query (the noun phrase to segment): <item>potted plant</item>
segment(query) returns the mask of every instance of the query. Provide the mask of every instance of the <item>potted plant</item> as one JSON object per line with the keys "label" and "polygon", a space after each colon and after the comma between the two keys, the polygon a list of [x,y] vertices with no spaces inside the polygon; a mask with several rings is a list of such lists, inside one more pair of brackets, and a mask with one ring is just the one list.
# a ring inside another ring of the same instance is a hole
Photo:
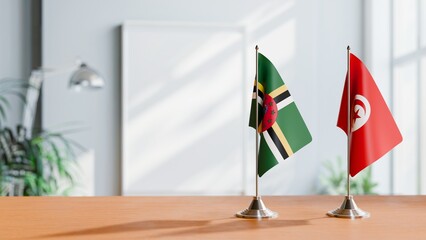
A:
{"label": "potted plant", "polygon": [[[347,170],[343,164],[343,160],[339,157],[337,157],[337,161],[333,162],[332,161],[328,161],[324,163],[324,167],[326,171],[320,178],[321,185],[319,193],[324,194],[338,195],[342,195],[346,194],[346,190]],[[372,171],[371,167],[367,167],[366,169],[350,180],[350,184],[351,192],[357,195],[367,195],[376,194],[375,189],[378,184],[373,181],[372,175]]]}
{"label": "potted plant", "polygon": [[56,132],[46,131],[42,131],[36,132],[30,136],[25,133],[29,130],[19,124],[14,131],[3,123],[7,117],[7,111],[10,106],[7,96],[12,95],[26,102],[24,91],[32,86],[24,82],[15,80],[0,80],[0,195],[7,196],[30,196],[53,195],[67,195],[75,183],[73,168],[77,166],[75,160],[74,147],[82,148],[81,146],[64,136],[67,131],[60,131]]}

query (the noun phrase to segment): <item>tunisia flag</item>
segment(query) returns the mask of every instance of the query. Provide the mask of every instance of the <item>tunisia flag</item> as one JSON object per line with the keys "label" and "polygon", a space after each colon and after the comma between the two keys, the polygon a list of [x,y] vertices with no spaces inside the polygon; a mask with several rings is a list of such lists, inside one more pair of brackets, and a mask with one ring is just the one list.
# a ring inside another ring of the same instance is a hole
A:
{"label": "tunisia flag", "polygon": [[346,77],[345,87],[343,92],[337,124],[349,137],[350,143],[350,175],[354,176],[359,172],[377,160],[388,152],[402,141],[402,136],[392,116],[392,115],[370,73],[363,63],[354,55],[350,53],[350,92],[351,134],[348,134],[347,121],[348,114],[347,110],[348,104],[347,86],[348,82]]}

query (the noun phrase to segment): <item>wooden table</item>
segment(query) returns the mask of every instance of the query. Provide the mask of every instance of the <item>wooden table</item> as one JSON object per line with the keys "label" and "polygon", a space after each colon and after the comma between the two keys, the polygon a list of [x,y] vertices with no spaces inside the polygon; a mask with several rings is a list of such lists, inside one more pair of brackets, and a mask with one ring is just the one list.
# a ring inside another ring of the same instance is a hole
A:
{"label": "wooden table", "polygon": [[0,197],[0,239],[162,239],[260,239],[264,240],[279,239],[354,239],[358,240],[371,239],[426,239],[426,196],[356,196],[355,199],[361,208],[371,213],[371,218],[354,220],[331,218],[325,215],[326,211],[337,208],[343,200],[343,196],[298,196],[280,197],[263,197],[265,204],[271,209],[279,213],[279,217],[271,220],[251,220],[235,218],[234,214],[238,211],[246,208],[251,201],[251,197],[76,197],[69,198],[63,197]]}

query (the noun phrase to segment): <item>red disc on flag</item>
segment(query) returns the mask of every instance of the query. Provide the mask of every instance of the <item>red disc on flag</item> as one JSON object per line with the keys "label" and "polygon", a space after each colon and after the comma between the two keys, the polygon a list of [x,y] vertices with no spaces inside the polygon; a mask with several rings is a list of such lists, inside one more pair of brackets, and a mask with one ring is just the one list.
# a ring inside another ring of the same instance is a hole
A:
{"label": "red disc on flag", "polygon": [[262,127],[261,132],[268,130],[275,122],[278,115],[277,105],[276,104],[274,100],[270,95],[266,94],[264,96],[263,109],[264,113],[262,121]]}

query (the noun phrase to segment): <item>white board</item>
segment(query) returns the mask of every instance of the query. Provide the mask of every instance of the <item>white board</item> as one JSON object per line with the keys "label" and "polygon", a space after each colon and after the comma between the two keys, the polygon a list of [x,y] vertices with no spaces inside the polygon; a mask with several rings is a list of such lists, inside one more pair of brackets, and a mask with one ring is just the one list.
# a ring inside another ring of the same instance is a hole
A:
{"label": "white board", "polygon": [[238,27],[206,24],[134,22],[125,22],[122,31],[122,195],[218,195],[241,194],[244,188],[244,130],[247,126],[248,117],[246,113],[248,103],[245,82],[244,29]]}

